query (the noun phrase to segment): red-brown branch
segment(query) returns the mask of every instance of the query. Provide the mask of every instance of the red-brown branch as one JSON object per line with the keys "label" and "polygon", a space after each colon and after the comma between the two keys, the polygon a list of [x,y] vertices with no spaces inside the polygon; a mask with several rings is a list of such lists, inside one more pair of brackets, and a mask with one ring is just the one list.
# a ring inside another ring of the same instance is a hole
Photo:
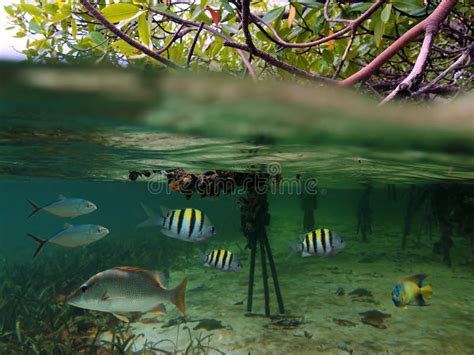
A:
{"label": "red-brown branch", "polygon": [[[370,77],[374,73],[387,61],[410,42],[416,39],[421,33],[425,33],[425,40],[414,68],[415,72],[410,77],[410,86],[413,82],[412,77],[421,69],[422,72],[425,64],[430,52],[433,41],[439,30],[440,25],[446,18],[452,9],[456,4],[458,0],[442,0],[438,7],[434,10],[432,14],[405,33],[380,54],[370,63],[359,71],[339,83],[342,86],[351,86]],[[398,86],[408,84],[403,82]],[[399,91],[402,89],[397,87]]]}

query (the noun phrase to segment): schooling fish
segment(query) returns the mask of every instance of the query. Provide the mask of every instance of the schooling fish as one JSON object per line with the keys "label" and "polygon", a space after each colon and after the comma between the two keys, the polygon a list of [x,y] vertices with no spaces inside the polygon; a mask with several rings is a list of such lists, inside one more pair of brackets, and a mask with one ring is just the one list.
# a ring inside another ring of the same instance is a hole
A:
{"label": "schooling fish", "polygon": [[50,238],[45,240],[28,233],[27,235],[39,243],[39,244],[33,256],[35,258],[46,243],[51,243],[59,245],[63,247],[72,248],[87,245],[101,239],[110,233],[107,228],[97,225],[88,224],[80,225],[76,225],[64,224],[65,228]]}
{"label": "schooling fish", "polygon": [[199,210],[194,208],[178,209],[169,209],[161,207],[162,213],[161,217],[152,210],[143,204],[141,204],[148,217],[148,219],[138,225],[137,227],[157,226],[162,228],[161,231],[166,236],[190,242],[197,242],[208,238],[216,234],[216,230],[207,216]]}
{"label": "schooling fish", "polygon": [[334,255],[341,251],[346,246],[346,242],[336,233],[328,229],[317,229],[303,235],[301,243],[288,242],[292,250],[289,257],[300,251],[302,252],[302,256],[305,257],[313,255],[323,256]]}
{"label": "schooling fish", "polygon": [[89,201],[79,198],[67,198],[63,195],[59,195],[58,200],[50,203],[42,207],[40,207],[30,199],[27,200],[31,205],[33,209],[28,218],[40,211],[45,211],[53,215],[61,217],[66,217],[73,218],[82,215],[88,214],[96,210],[97,206],[93,203]]}
{"label": "schooling fish", "polygon": [[426,279],[428,275],[422,274],[416,274],[405,278],[399,281],[394,288],[392,292],[392,299],[395,306],[400,307],[404,307],[410,304],[415,304],[421,306],[426,304],[426,299],[431,299],[432,295],[432,286],[425,283],[425,279]]}
{"label": "schooling fish", "polygon": [[221,249],[219,250],[213,250],[206,254],[201,253],[200,258],[202,262],[203,262],[205,266],[215,268],[223,271],[232,272],[236,272],[240,271],[242,266],[236,255],[227,250]]}
{"label": "schooling fish", "polygon": [[178,286],[172,289],[165,288],[162,278],[158,274],[151,271],[135,267],[124,266],[107,270],[99,273],[93,276],[68,297],[67,303],[73,306],[85,309],[107,312],[111,313],[121,320],[127,322],[132,315],[137,313],[141,314],[149,312],[166,313],[163,303],[171,303],[175,305],[184,316],[185,312],[185,290],[187,282],[185,277]]}

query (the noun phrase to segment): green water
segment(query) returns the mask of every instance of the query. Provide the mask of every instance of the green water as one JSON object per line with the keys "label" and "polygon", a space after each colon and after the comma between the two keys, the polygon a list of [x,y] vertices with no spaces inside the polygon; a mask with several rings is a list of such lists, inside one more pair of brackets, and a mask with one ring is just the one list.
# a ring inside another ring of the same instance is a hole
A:
{"label": "green water", "polygon": [[[214,79],[160,78],[154,74],[88,69],[58,69],[2,63],[0,97],[0,282],[0,354],[27,354],[167,352],[251,354],[272,353],[471,353],[474,348],[474,282],[472,265],[474,254],[474,177],[472,104],[463,99],[447,107],[374,109],[372,102],[345,94],[333,102],[330,94],[276,83],[268,87],[229,83]],[[257,252],[252,315],[247,314],[250,254],[241,225],[241,203],[246,191],[204,198],[195,194],[189,199],[169,189],[165,179],[158,174],[130,182],[129,171],[180,167],[195,173],[216,169],[282,174],[279,186],[269,182],[268,211],[271,217],[266,231],[272,249],[286,315],[279,315],[272,277],[268,278],[271,317],[265,317],[261,257]],[[167,304],[168,315],[146,315],[127,324],[109,314],[67,306],[65,297],[96,273],[118,266],[132,266],[169,272],[171,288],[188,277],[185,320],[173,304]],[[188,243],[166,237],[156,228],[135,229],[145,217],[141,202],[159,211],[160,207],[201,209],[214,224],[218,234],[203,242]],[[287,257],[291,250],[286,241],[298,242],[304,228],[301,190],[306,179],[313,180],[315,228],[327,228],[343,236],[348,245],[337,256]],[[37,246],[25,233],[48,239],[66,223],[104,225],[111,234],[85,247],[68,249],[48,243],[35,259],[31,258]],[[423,307],[409,305],[407,309],[394,307],[391,291],[400,278],[419,273],[428,274],[434,297]],[[40,212],[28,219],[30,198],[41,206],[55,200],[60,195],[89,199],[99,207],[95,212],[71,220]],[[240,273],[225,273],[202,266],[197,253],[220,248],[232,250],[244,264]],[[381,322],[377,319],[362,320],[364,312],[373,310],[390,315]],[[202,319],[215,319],[213,330],[198,327]],[[366,223],[366,239],[356,226]],[[350,292],[363,288],[362,295]]]}

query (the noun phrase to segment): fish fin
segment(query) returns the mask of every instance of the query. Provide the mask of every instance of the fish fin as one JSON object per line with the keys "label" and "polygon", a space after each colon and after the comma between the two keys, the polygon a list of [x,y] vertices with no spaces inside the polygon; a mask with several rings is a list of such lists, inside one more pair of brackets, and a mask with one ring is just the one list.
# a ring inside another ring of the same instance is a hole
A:
{"label": "fish fin", "polygon": [[286,241],[286,243],[290,246],[291,250],[291,251],[287,258],[289,258],[293,256],[298,252],[302,250],[301,249],[300,243],[295,243],[291,241]]}
{"label": "fish fin", "polygon": [[185,305],[185,293],[187,282],[187,278],[185,277],[178,286],[176,286],[173,290],[172,289],[173,293],[171,300],[172,303],[175,304],[182,314],[184,315],[186,314]]}
{"label": "fish fin", "polygon": [[33,253],[33,258],[35,258],[43,247],[48,241],[49,240],[44,240],[29,233],[27,233],[27,235],[37,242],[39,243],[37,248],[34,254]]}
{"label": "fish fin", "polygon": [[116,313],[112,313],[115,317],[119,319],[120,321],[128,323],[130,322],[129,318],[126,316],[128,315]]}
{"label": "fish fin", "polygon": [[428,284],[420,288],[420,293],[424,300],[425,299],[431,299],[432,295],[432,286]]}
{"label": "fish fin", "polygon": [[413,282],[417,284],[420,287],[422,287],[422,282],[429,276],[426,274],[416,274],[404,278],[399,281],[399,283],[401,283],[407,281]]}
{"label": "fish fin", "polygon": [[202,250],[198,249],[197,252],[198,250],[198,255],[197,257],[199,262],[204,263],[205,263],[206,257],[206,252],[205,254]]}
{"label": "fish fin", "polygon": [[66,198],[63,194],[59,194],[57,199],[58,201],[61,200],[66,199]]}
{"label": "fish fin", "polygon": [[424,306],[426,303],[421,293],[419,293],[415,296],[414,300],[415,304],[417,304],[419,306]]}
{"label": "fish fin", "polygon": [[160,304],[158,305],[150,311],[150,312],[154,313],[158,315],[166,315],[167,313],[167,311],[164,304]]}
{"label": "fish fin", "polygon": [[120,267],[115,267],[112,269],[127,271],[134,271],[143,272],[147,272],[149,271],[138,267],[130,266],[118,266]]}
{"label": "fish fin", "polygon": [[168,287],[169,279],[169,272],[168,270],[162,271],[154,270],[151,272],[156,280],[160,285],[164,287]]}
{"label": "fish fin", "polygon": [[147,217],[147,219],[136,226],[136,228],[150,227],[153,226],[161,225],[163,220],[163,217],[162,217],[157,214],[150,208],[143,203],[141,203],[141,205]]}
{"label": "fish fin", "polygon": [[28,199],[27,200],[32,208],[32,212],[29,214],[27,218],[29,218],[41,210],[42,210],[42,207],[40,207],[35,203],[32,200]]}
{"label": "fish fin", "polygon": [[167,216],[167,215],[171,209],[167,207],[163,206],[160,206],[160,209],[162,216]]}
{"label": "fish fin", "polygon": [[312,256],[312,254],[305,251],[302,252],[302,257],[307,257]]}

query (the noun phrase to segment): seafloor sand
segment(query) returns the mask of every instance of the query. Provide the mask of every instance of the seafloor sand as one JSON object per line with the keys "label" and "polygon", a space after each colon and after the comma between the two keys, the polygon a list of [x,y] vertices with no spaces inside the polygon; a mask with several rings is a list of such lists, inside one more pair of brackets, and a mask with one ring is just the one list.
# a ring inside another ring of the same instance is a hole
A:
{"label": "seafloor sand", "polygon": [[[194,337],[212,334],[210,345],[226,353],[236,354],[289,353],[402,353],[461,354],[474,353],[474,274],[466,267],[457,267],[450,269],[435,261],[413,256],[396,257],[396,253],[367,253],[363,256],[364,243],[353,242],[354,247],[335,257],[327,258],[294,258],[287,260],[282,253],[277,255],[281,286],[288,315],[304,317],[304,324],[294,329],[284,329],[280,327],[268,327],[270,320],[264,317],[245,317],[245,303],[236,305],[239,301],[246,300],[247,270],[238,274],[229,274],[198,267],[189,270],[185,273],[189,280],[187,297],[188,323]],[[433,286],[434,296],[427,307],[410,306],[406,309],[395,308],[389,295],[396,281],[402,276],[420,272],[431,274],[428,279]],[[138,349],[145,338],[149,341],[156,341],[168,338],[176,342],[177,326],[162,328],[165,322],[178,316],[176,309],[169,304],[169,314],[153,323],[133,323],[134,333],[145,335],[136,344]],[[362,323],[360,313],[370,310],[376,310],[392,315],[384,320],[385,330]],[[221,321],[226,328],[207,331],[203,329],[193,331],[198,319],[211,318]],[[260,273],[256,277],[256,291],[254,299],[254,311],[263,313],[263,299]],[[184,349],[189,342],[189,334],[181,327],[178,342],[178,349]],[[359,297],[348,295],[355,288],[364,288],[373,293],[373,297]],[[184,275],[177,272],[172,275],[171,285],[176,284]],[[159,343],[161,349],[175,350],[170,343]],[[350,321],[345,325],[337,325],[334,319]],[[344,288],[345,295],[336,295],[337,288]],[[272,294],[272,313],[276,312],[276,305]],[[367,245],[374,249],[378,243],[373,241]]]}

